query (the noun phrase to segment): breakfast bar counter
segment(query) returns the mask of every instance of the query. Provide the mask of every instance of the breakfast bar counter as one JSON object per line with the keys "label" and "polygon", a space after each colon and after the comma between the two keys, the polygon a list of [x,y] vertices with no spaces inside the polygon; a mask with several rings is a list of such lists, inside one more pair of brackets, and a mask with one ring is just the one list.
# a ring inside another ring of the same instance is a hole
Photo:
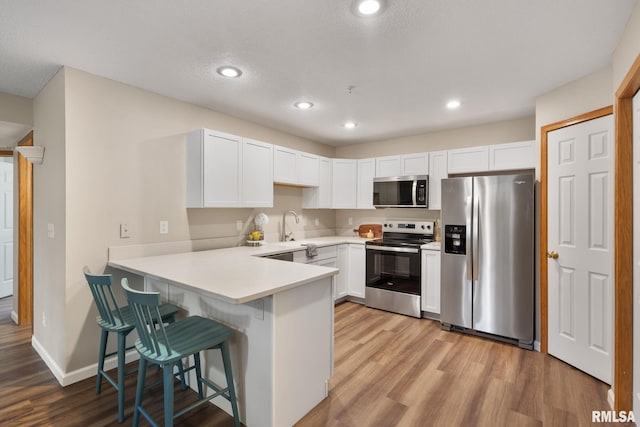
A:
{"label": "breakfast bar counter", "polygon": [[[231,342],[232,363],[238,397],[241,421],[248,426],[291,426],[327,396],[329,379],[333,369],[333,310],[332,281],[338,269],[263,258],[259,256],[289,250],[300,250],[300,244],[286,246],[268,245],[253,248],[241,247],[124,259],[111,259],[109,265],[115,277],[128,277],[130,282],[148,290],[158,290],[164,299],[184,309],[186,315],[199,315],[216,320],[232,328],[235,332]],[[204,356],[206,377],[220,384],[225,384],[224,373],[219,355],[208,351]],[[231,414],[229,402],[221,398],[211,401]]]}

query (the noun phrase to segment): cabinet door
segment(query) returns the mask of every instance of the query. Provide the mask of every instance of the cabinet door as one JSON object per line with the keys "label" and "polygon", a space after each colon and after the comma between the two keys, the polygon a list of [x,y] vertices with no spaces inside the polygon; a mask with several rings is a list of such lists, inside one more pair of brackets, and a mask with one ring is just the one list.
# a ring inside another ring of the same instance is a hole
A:
{"label": "cabinet door", "polygon": [[307,186],[319,186],[319,157],[312,154],[302,152],[298,152],[297,161],[297,184]]}
{"label": "cabinet door", "polygon": [[297,151],[280,146],[274,145],[274,149],[273,160],[274,164],[273,169],[273,181],[275,182],[289,184],[297,184],[297,168],[296,164],[297,156]]}
{"label": "cabinet door", "polygon": [[236,207],[241,206],[241,138],[230,135],[205,131],[203,138],[203,207]]}
{"label": "cabinet door", "polygon": [[490,170],[505,170],[531,168],[535,168],[537,164],[537,153],[535,141],[525,141],[521,142],[491,145],[489,154]]}
{"label": "cabinet door", "polygon": [[480,146],[478,147],[473,147],[448,151],[448,174],[457,173],[478,172],[489,171],[489,146]]}
{"label": "cabinet door", "polygon": [[243,138],[242,151],[242,205],[246,207],[273,207],[273,145],[253,140],[247,138]]}
{"label": "cabinet door", "polygon": [[422,296],[422,311],[438,314],[440,313],[440,251],[432,250],[422,250],[422,276],[421,280]]}
{"label": "cabinet door", "polygon": [[401,156],[387,156],[385,157],[380,157],[376,158],[375,176],[379,177],[402,176],[402,169]]}
{"label": "cabinet door", "polygon": [[425,175],[429,173],[429,166],[428,153],[416,153],[414,154],[403,155],[401,158],[402,164],[402,175],[406,176],[417,175]]}
{"label": "cabinet door", "polygon": [[333,171],[333,203],[332,208],[338,208],[352,209],[356,208],[357,196],[357,161],[352,159],[333,159],[332,165]]}
{"label": "cabinet door", "polygon": [[346,244],[338,246],[338,253],[336,261],[336,267],[340,270],[339,274],[335,276],[334,283],[334,300],[340,298],[347,296],[347,291],[348,287],[347,285],[349,274],[349,245]]}
{"label": "cabinet door", "polygon": [[371,158],[372,159],[360,159],[357,163],[358,180],[357,195],[357,209],[375,209],[373,205],[373,181],[375,173],[375,159]]}
{"label": "cabinet door", "polygon": [[441,210],[441,181],[448,177],[447,164],[447,151],[438,151],[429,153],[429,204],[428,208],[431,210]]}
{"label": "cabinet door", "polygon": [[332,160],[324,157],[319,157],[319,181],[317,187],[303,188],[302,192],[303,196],[303,208],[308,209],[328,209],[332,207],[332,184],[333,180],[332,173]]}
{"label": "cabinet door", "polygon": [[365,298],[366,265],[365,252],[365,246],[360,244],[349,244],[349,268],[348,291],[349,295],[361,298]]}

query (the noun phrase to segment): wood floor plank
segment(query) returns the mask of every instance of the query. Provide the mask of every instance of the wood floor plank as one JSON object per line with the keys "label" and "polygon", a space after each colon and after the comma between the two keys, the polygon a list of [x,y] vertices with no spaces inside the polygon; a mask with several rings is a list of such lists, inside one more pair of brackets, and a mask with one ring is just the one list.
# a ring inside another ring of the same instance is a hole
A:
{"label": "wood floor plank", "polygon": [[[334,376],[329,382],[329,396],[296,424],[301,427],[436,426],[591,426],[591,410],[608,410],[607,385],[550,356],[482,338],[441,330],[438,322],[398,315],[347,302],[337,306],[335,312]],[[17,327],[10,319],[10,306],[4,298],[0,304],[0,426],[117,426],[117,402],[115,390],[105,383],[102,394],[95,396],[95,377],[62,388],[32,347],[30,328]],[[228,426],[233,424],[230,416],[213,405],[207,405],[176,420],[175,426]],[[125,426],[130,425],[136,378],[131,374],[126,378]],[[162,418],[162,394],[160,387],[146,396],[152,415]],[[176,407],[184,405],[196,399],[196,393],[176,391]]]}

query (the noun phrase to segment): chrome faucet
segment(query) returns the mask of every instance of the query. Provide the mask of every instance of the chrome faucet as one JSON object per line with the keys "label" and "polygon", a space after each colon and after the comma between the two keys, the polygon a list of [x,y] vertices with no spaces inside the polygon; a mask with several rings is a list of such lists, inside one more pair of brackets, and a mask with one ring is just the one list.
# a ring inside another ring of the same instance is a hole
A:
{"label": "chrome faucet", "polygon": [[297,223],[301,222],[296,212],[292,210],[287,210],[283,215],[282,220],[281,241],[284,242],[289,238],[293,240],[292,236],[293,232],[288,233],[285,233],[285,228],[286,222],[285,224],[286,216],[289,212],[290,213],[294,215],[296,223]]}

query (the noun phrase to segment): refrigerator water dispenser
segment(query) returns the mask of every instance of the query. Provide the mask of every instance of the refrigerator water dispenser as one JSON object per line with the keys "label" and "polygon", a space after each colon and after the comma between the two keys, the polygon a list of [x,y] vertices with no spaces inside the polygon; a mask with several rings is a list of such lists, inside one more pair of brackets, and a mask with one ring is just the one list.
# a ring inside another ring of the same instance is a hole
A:
{"label": "refrigerator water dispenser", "polygon": [[450,225],[446,224],[445,227],[445,253],[451,254],[464,255],[466,254],[466,225]]}

